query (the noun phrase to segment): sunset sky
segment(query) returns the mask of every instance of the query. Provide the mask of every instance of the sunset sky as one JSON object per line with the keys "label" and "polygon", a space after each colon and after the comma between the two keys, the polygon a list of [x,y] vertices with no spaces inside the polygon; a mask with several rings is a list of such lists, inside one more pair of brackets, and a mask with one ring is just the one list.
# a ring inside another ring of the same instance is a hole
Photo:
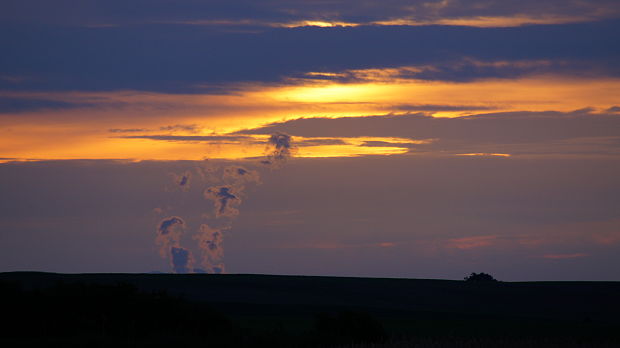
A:
{"label": "sunset sky", "polygon": [[0,5],[0,241],[0,271],[106,272],[249,273],[461,279],[470,272],[487,272],[502,280],[620,280],[620,3],[616,0],[269,0],[1,0]]}

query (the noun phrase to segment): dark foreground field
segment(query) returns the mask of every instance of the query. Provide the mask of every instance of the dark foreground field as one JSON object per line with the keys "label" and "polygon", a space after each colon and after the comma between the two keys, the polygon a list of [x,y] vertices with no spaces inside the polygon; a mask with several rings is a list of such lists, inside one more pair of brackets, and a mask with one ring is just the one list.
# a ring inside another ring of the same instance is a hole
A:
{"label": "dark foreground field", "polygon": [[620,282],[472,282],[437,280],[242,275],[96,274],[63,274],[16,272],[0,274],[0,298],[3,317],[8,323],[0,326],[0,344],[5,347],[21,346],[158,347],[487,347],[620,347]]}

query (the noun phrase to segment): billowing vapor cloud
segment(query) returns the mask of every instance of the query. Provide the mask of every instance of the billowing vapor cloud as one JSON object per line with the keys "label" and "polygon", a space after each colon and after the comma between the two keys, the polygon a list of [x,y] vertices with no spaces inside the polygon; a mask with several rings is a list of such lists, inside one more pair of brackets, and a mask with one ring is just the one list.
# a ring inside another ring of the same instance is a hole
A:
{"label": "billowing vapor cloud", "polygon": [[216,182],[220,179],[217,176],[217,171],[219,170],[219,166],[208,160],[205,160],[201,165],[195,168],[198,178],[204,182]]}
{"label": "billowing vapor cloud", "polygon": [[230,186],[216,186],[207,188],[204,192],[204,197],[213,201],[216,209],[215,210],[216,217],[226,216],[227,217],[233,217],[239,214],[239,210],[235,207],[242,203],[241,202],[240,193],[236,193],[240,190]]}
{"label": "billowing vapor cloud", "polygon": [[191,252],[185,248],[179,247],[172,247],[170,251],[171,251],[171,258],[173,269],[175,273],[188,273],[191,271],[193,262]]}
{"label": "billowing vapor cloud", "polygon": [[[242,196],[246,184],[251,183],[260,184],[260,177],[258,172],[241,166],[228,166],[223,169],[221,180],[225,182],[225,185],[219,185],[208,187],[203,193],[204,197],[214,202],[216,218],[223,217],[233,217],[239,214],[238,206],[242,203]],[[211,174],[215,173],[212,170]]]}
{"label": "billowing vapor cloud", "polygon": [[[186,225],[183,219],[176,216],[172,216],[161,221],[158,226],[157,244],[161,246],[160,253],[164,258],[169,258],[174,273],[204,272],[209,273],[221,273],[225,272],[223,243],[225,231],[231,229],[231,220],[239,215],[239,209],[245,189],[248,184],[261,184],[259,172],[240,165],[233,165],[221,166],[205,161],[204,165],[196,169],[197,176],[207,187],[203,192],[204,199],[213,201],[214,209],[214,215],[208,214],[202,215],[207,219],[224,219],[224,223],[202,223],[192,239],[196,241],[201,255],[200,264],[201,268],[194,269],[194,259],[190,250],[180,246],[180,240]],[[268,141],[267,159],[260,162],[277,168],[292,155],[292,137],[283,133],[276,133],[271,135]],[[190,187],[191,172],[187,171],[179,175],[173,174],[174,183],[186,192]]]}
{"label": "billowing vapor cloud", "polygon": [[[223,217],[234,218],[239,214],[238,206],[242,203],[241,197],[247,184],[261,184],[259,172],[237,165],[223,167],[221,179],[225,184],[208,187],[203,193],[205,198],[214,202],[216,220]],[[223,231],[231,228],[229,224],[223,228],[216,228],[206,223],[201,225],[198,234],[194,236],[202,252],[202,258],[201,265],[210,273],[220,273],[225,271],[223,260],[224,251],[223,246]],[[273,133],[268,140],[267,158],[260,163],[277,167],[292,155],[292,137],[283,133]],[[214,176],[216,171],[211,169],[206,176]]]}
{"label": "billowing vapor cloud", "polygon": [[266,160],[261,161],[262,164],[269,165],[273,165],[278,166],[285,162],[292,154],[293,149],[292,144],[292,137],[287,134],[278,132],[271,135],[268,141],[267,156]]}
{"label": "billowing vapor cloud", "polygon": [[177,174],[172,173],[173,179],[173,180],[176,186],[183,191],[188,191],[190,187],[191,173],[190,171],[187,171],[179,175]]}
{"label": "billowing vapor cloud", "polygon": [[269,143],[275,147],[274,152],[273,150],[272,156],[283,159],[290,156],[291,144],[291,137],[283,133],[277,133],[270,136]]}
{"label": "billowing vapor cloud", "polygon": [[157,233],[156,242],[160,247],[160,255],[164,258],[168,258],[175,273],[187,273],[191,270],[193,262],[193,257],[190,251],[180,246],[180,240],[185,228],[185,224],[184,220],[176,216],[172,216],[161,221],[157,228]]}
{"label": "billowing vapor cloud", "polygon": [[184,221],[180,218],[175,216],[167,218],[161,221],[158,228],[159,235],[164,236],[171,235],[176,231],[178,231],[175,227],[179,226],[182,227],[185,225]]}
{"label": "billowing vapor cloud", "polygon": [[[219,181],[226,184],[208,187],[203,193],[205,198],[214,202],[215,218],[235,218],[239,213],[238,207],[242,202],[241,197],[247,184],[261,184],[260,177],[258,172],[239,165],[231,165],[223,168],[221,172],[221,177],[217,177],[218,170],[214,167],[210,166],[208,171],[201,171],[206,179],[210,181]],[[225,266],[223,262],[224,249],[223,248],[224,231],[230,229],[230,220],[225,227],[217,228],[205,223],[201,225],[197,234],[193,237],[197,242],[202,254],[201,266],[209,273],[221,273],[225,272]],[[275,151],[284,152],[288,155],[290,147],[290,136],[280,137],[271,136],[270,141]]]}
{"label": "billowing vapor cloud", "polygon": [[224,168],[223,177],[224,181],[231,181],[237,184],[248,183],[252,182],[253,183],[260,183],[260,177],[258,172],[254,170],[250,170],[240,166],[229,166]]}
{"label": "billowing vapor cloud", "polygon": [[225,267],[223,262],[222,262],[224,251],[222,244],[223,242],[223,229],[219,229],[212,227],[207,224],[201,224],[198,234],[193,237],[198,243],[198,245],[202,252],[202,258],[201,265],[210,273],[221,273],[225,272]]}
{"label": "billowing vapor cloud", "polygon": [[181,186],[187,186],[189,182],[189,176],[184,175],[179,181],[178,184]]}

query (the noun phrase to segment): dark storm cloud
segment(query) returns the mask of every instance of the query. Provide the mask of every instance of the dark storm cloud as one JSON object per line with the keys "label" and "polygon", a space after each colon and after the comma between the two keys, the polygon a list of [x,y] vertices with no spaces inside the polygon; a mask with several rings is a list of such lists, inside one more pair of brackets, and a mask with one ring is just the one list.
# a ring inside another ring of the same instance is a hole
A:
{"label": "dark storm cloud", "polygon": [[[589,23],[509,28],[485,28],[430,26],[413,27],[393,26],[388,27],[372,26],[349,28],[271,28],[258,33],[224,32],[210,27],[158,24],[146,24],[123,27],[95,28],[0,24],[0,46],[5,48],[0,56],[0,75],[24,75],[36,77],[16,83],[0,79],[0,88],[12,90],[107,90],[130,89],[175,92],[220,92],[211,89],[223,83],[245,81],[276,82],[287,76],[303,76],[304,72],[321,71],[337,72],[358,69],[409,66],[430,66],[414,74],[415,78],[440,79],[461,81],[482,77],[510,77],[528,73],[553,72],[570,72],[579,68],[580,74],[593,73],[620,77],[620,69],[616,63],[620,58],[620,48],[616,34],[620,28],[620,20]],[[479,65],[470,62],[523,61],[552,61],[547,65]]]}

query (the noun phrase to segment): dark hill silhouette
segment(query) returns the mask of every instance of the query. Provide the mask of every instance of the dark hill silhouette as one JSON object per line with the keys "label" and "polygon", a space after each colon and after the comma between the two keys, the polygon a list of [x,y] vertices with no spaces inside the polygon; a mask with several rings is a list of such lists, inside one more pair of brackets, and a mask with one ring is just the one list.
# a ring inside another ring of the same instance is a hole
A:
{"label": "dark hill silhouette", "polygon": [[[505,339],[567,340],[571,342],[620,342],[620,282],[481,282],[438,280],[255,275],[159,274],[61,274],[26,272],[0,273],[1,305],[13,326],[5,327],[1,339],[61,337],[104,337],[117,344],[130,340],[139,346],[171,339],[189,344],[207,341],[216,346],[312,346],[337,343],[381,341],[398,337],[420,338]],[[28,331],[37,329],[38,336]]]}

